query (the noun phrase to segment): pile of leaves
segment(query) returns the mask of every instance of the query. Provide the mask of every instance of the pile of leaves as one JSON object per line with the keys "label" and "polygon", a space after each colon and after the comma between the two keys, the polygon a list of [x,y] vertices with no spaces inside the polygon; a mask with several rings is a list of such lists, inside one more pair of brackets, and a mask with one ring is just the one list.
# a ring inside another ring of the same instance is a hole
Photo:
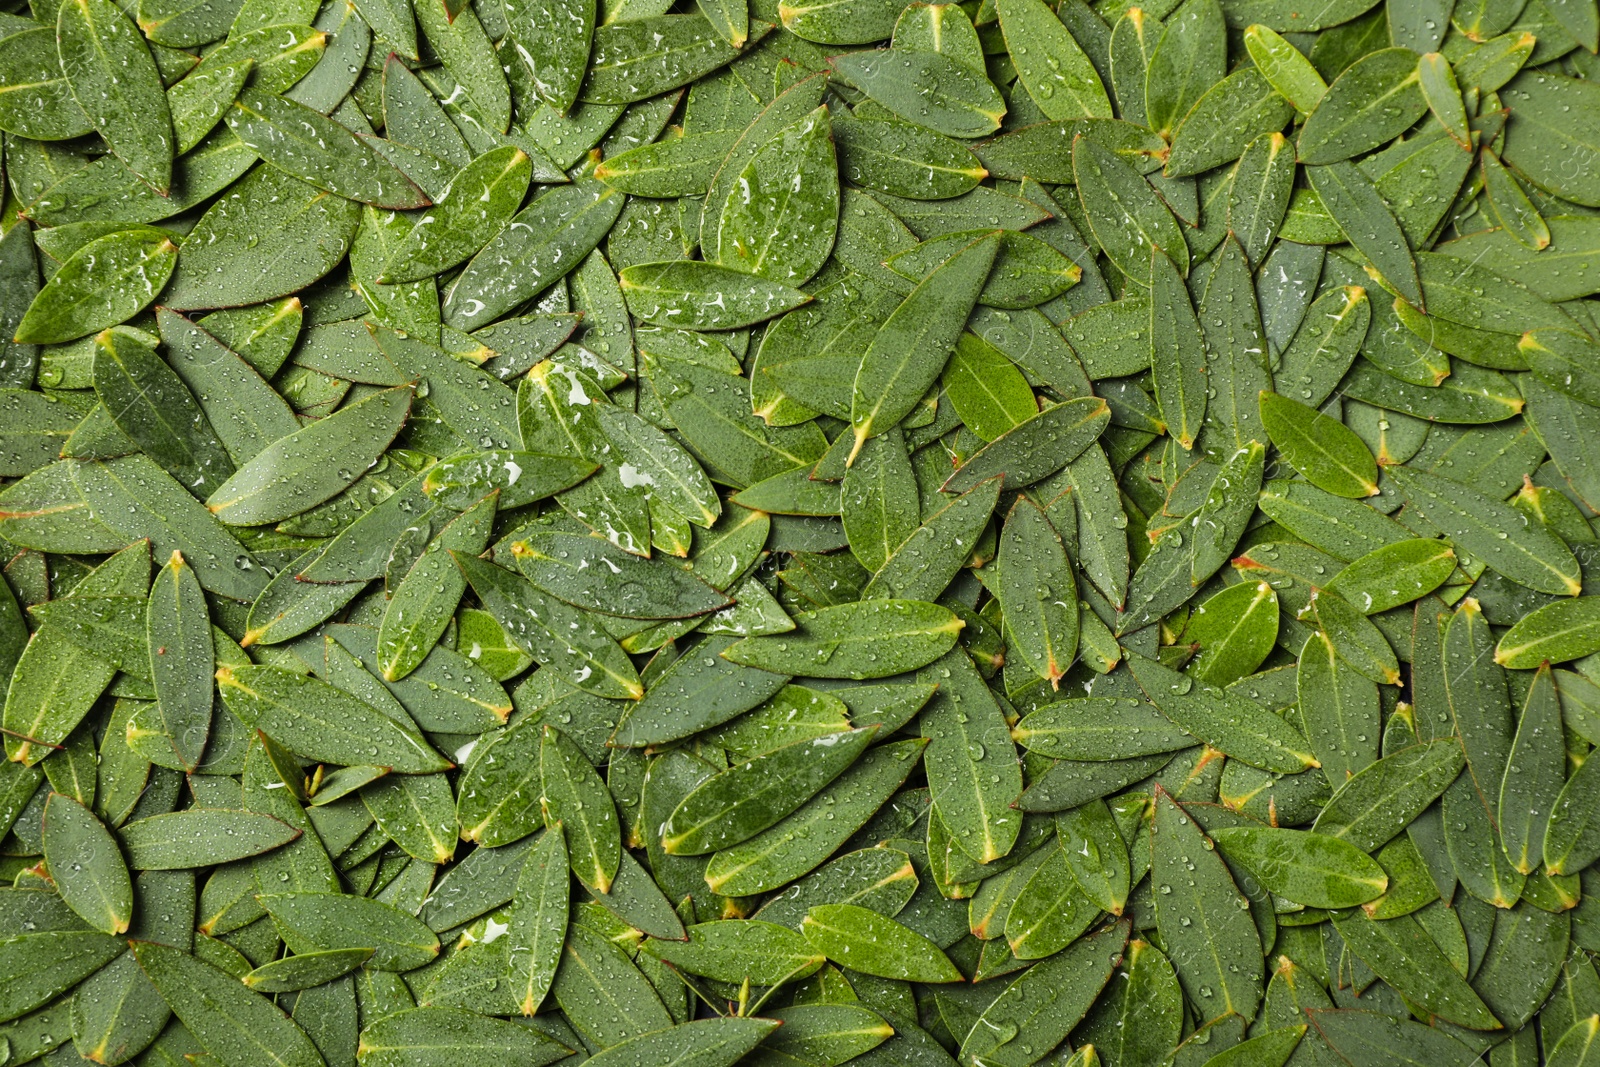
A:
{"label": "pile of leaves", "polygon": [[538,1067],[952,1067],[1365,1067],[1600,1063],[1600,758],[1600,537],[1600,9],[1594,0],[1154,0],[962,0],[601,0],[2,0],[0,86],[6,194],[0,255],[0,1063],[161,1067]]}

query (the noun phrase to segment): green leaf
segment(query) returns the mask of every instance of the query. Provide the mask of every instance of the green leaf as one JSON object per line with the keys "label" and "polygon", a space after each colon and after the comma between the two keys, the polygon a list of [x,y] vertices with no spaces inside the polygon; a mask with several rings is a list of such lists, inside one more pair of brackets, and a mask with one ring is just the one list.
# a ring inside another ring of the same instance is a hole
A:
{"label": "green leaf", "polygon": [[1164,251],[1180,273],[1186,275],[1189,265],[1188,249],[1177,221],[1137,169],[1085,135],[1073,139],[1072,162],[1079,198],[1093,234],[1113,264],[1141,287],[1151,275],[1151,251]]}
{"label": "green leaf", "polygon": [[1007,48],[1016,65],[1019,79],[1038,108],[1050,119],[1060,121],[1084,118],[1111,119],[1113,114],[1107,93],[1092,63],[1073,35],[1050,8],[1039,0],[1001,0],[996,7]]}
{"label": "green leaf", "polygon": [[184,869],[216,865],[261,854],[291,842],[300,836],[301,831],[269,815],[251,811],[191,808],[183,811],[156,815],[130,822],[119,828],[119,838],[135,869],[142,870]]}
{"label": "green leaf", "polygon": [[1261,999],[1261,943],[1245,902],[1222,859],[1213,851],[1201,830],[1164,789],[1156,788],[1151,870],[1158,927],[1186,992],[1203,1014],[1213,1018],[1231,1011],[1252,1018]]}
{"label": "green leaf", "polygon": [[1428,1013],[1466,1028],[1492,1030],[1501,1026],[1479,996],[1453,968],[1442,951],[1411,916],[1378,921],[1367,918],[1363,912],[1352,912],[1333,923],[1351,950],[1380,977]]}
{"label": "green leaf", "polygon": [[1501,638],[1495,650],[1495,661],[1508,669],[1535,669],[1543,662],[1557,663],[1580,658],[1600,650],[1600,597],[1579,597],[1543,606],[1523,616]]}
{"label": "green leaf", "polygon": [[798,614],[794,631],[775,635],[748,637],[728,647],[721,655],[735,663],[779,673],[860,680],[885,677],[927,665],[951,650],[964,623],[946,608],[918,600],[872,600],[835,606]]}
{"label": "green leaf", "polygon": [[797,289],[726,266],[694,260],[629,266],[619,273],[619,281],[631,312],[641,320],[657,325],[697,330],[737,329],[780,315],[808,301],[809,297]]}
{"label": "green leaf", "polygon": [[910,199],[945,199],[962,195],[977,185],[988,172],[965,146],[951,139],[911,123],[890,119],[862,121],[835,114],[832,118],[832,132],[844,175],[857,185]]}
{"label": "green leaf", "polygon": [[398,681],[419,668],[449,626],[468,584],[450,553],[480,554],[487,546],[496,512],[496,498],[491,495],[450,521],[428,544],[392,590],[377,634],[376,653],[385,681]]}
{"label": "green leaf", "polygon": [[936,52],[895,48],[879,51],[860,51],[831,58],[831,76],[862,92],[899,117],[951,137],[977,138],[997,131],[1007,107],[999,92],[985,75],[958,61]]}
{"label": "green leaf", "polygon": [[227,1067],[250,1067],[266,1063],[282,1067],[317,1067],[325,1061],[306,1033],[263,996],[248,989],[230,975],[178,949],[153,942],[134,941],[131,949],[141,968],[182,1023],[210,1055]]}
{"label": "green leaf", "polygon": [[597,1067],[647,1067],[659,1064],[674,1067],[729,1067],[755,1048],[781,1024],[777,1020],[726,1016],[701,1019],[677,1025],[667,1030],[640,1035],[612,1046],[591,1057]]}
{"label": "green leaf", "polygon": [[665,852],[675,855],[694,855],[721,850],[754,837],[803,805],[856,761],[876,734],[876,727],[871,726],[790,743],[707,779],[686,796],[659,830]]}
{"label": "green leaf", "polygon": [[375,949],[366,966],[381,970],[407,971],[431,962],[439,952],[439,940],[423,923],[399,909],[376,900],[342,894],[293,892],[261,895],[257,897],[292,950],[302,952],[361,947]]}
{"label": "green leaf", "polygon": [[[596,27],[587,75],[578,95],[583,101],[605,104],[624,104],[658,95],[697,80],[740,56],[740,49],[729,44],[702,14],[661,15],[612,22]],[[745,48],[761,39],[769,27],[757,23]]]}
{"label": "green leaf", "polygon": [[1195,739],[1172,723],[1147,702],[1131,697],[1089,697],[1056,700],[1023,717],[1011,731],[1013,739],[1030,750],[1057,758],[1104,761],[1176,751],[1194,745]]}
{"label": "green leaf", "polygon": [[1046,478],[1079,457],[1099,438],[1110,418],[1110,409],[1104,400],[1093,396],[1076,398],[1048,407],[1000,436],[971,456],[939,487],[942,493],[966,493],[975,491],[983,482],[1004,480],[1013,487],[1028,486]]}
{"label": "green leaf", "polygon": [[408,385],[377,392],[266,447],[210,494],[206,507],[224,523],[239,526],[278,522],[323,502],[349,486],[385,451],[409,415],[414,391]]}
{"label": "green leaf", "polygon": [[41,835],[47,863],[64,902],[92,927],[112,936],[128,930],[134,914],[133,886],[127,868],[114,839],[101,822],[77,800],[53,792],[45,804]]}
{"label": "green leaf", "polygon": [[160,75],[143,39],[122,11],[105,0],[71,0],[60,5],[55,27],[62,69],[74,97],[97,132],[131,171],[165,197],[172,182],[174,149],[171,119]]}
{"label": "green leaf", "polygon": [[1303,126],[1298,141],[1299,160],[1308,166],[1334,163],[1354,157],[1388,142],[1413,124],[1428,109],[1420,85],[1417,54],[1405,48],[1388,48],[1368,53],[1347,68],[1320,99]]}
{"label": "green leaf", "polygon": [[358,968],[373,955],[374,950],[366,948],[352,948],[302,953],[280,958],[255,968],[240,979],[247,988],[264,993],[296,992],[332,982]]}
{"label": "green leaf", "polygon": [[1565,752],[1557,740],[1561,733],[1561,708],[1552,675],[1546,663],[1534,676],[1523,704],[1518,728],[1507,763],[1516,772],[1505,774],[1498,797],[1497,819],[1504,848],[1515,869],[1524,874],[1530,874],[1541,864],[1548,823],[1559,804],[1559,795],[1564,786]]}
{"label": "green leaf", "polygon": [[16,329],[15,341],[22,344],[50,344],[75,340],[124,322],[152,303],[173,272],[179,251],[165,231],[142,227],[108,234],[84,245],[52,276],[27,309]]}
{"label": "green leaf", "polygon": [[570,868],[583,884],[600,893],[608,893],[618,870],[621,848],[616,811],[606,787],[586,757],[566,735],[547,724],[543,726],[539,760],[541,791],[539,800],[547,830],[563,833],[568,845]]}
{"label": "green leaf", "polygon": [[200,765],[212,724],[215,662],[215,650],[209,611],[198,577],[179,552],[175,551],[152,585],[146,616],[150,673],[165,734],[179,762],[191,768]]}
{"label": "green leaf", "polygon": [[137,446],[193,492],[203,493],[211,484],[224,482],[233,472],[233,463],[195,398],[171,367],[151,348],[115,331],[104,331],[94,342],[95,390],[110,417]]}
{"label": "green leaf", "polygon": [[[274,168],[258,167],[208,210],[184,240],[180,267],[163,303],[176,310],[239,307],[287,296],[322,277],[342,260],[354,236],[361,212],[355,203],[320,190]],[[281,240],[283,233],[295,233],[296,241]]]}
{"label": "green leaf", "polygon": [[1457,563],[1455,552],[1446,542],[1430,539],[1410,539],[1375,548],[1359,557],[1339,571],[1324,588],[1335,593],[1366,615],[1375,615],[1421,598],[1444,583],[1454,571]]}
{"label": "green leaf", "polygon": [[427,773],[448,769],[453,765],[436,753],[413,727],[395,720],[362,701],[326,683],[279,668],[267,666],[223,666],[217,671],[218,683],[228,709],[248,725],[304,757],[345,766],[372,765],[388,766],[397,773]]}
{"label": "green leaf", "polygon": [[644,693],[635,669],[619,646],[590,618],[535,587],[528,579],[470,555],[451,553],[487,610],[493,615],[516,645],[542,666],[560,671],[571,685],[602,697],[639,699]]}
{"label": "green leaf", "polygon": [[1064,543],[1045,513],[1025,497],[1019,497],[1001,530],[996,565],[1001,569],[996,594],[1000,598],[1012,647],[1036,674],[1050,681],[1055,690],[1076,658],[1079,633],[1078,588]]}
{"label": "green leaf", "polygon": [[471,257],[508,222],[521,205],[532,176],[532,164],[526,153],[511,144],[483,154],[461,168],[443,189],[432,209],[419,219],[385,263],[378,281],[389,284],[418,281],[437,275]]}
{"label": "green leaf", "polygon": [[[839,217],[838,170],[828,113],[824,106],[771,139],[745,166],[721,208],[716,260],[724,266],[789,286],[800,286],[820,270],[832,250]],[[667,324],[690,326],[676,321]]]}
{"label": "green leaf", "polygon": [[578,177],[576,181],[545,190],[483,247],[446,291],[442,308],[446,324],[461,330],[475,329],[497,319],[575,270],[611,229],[624,207],[624,197],[591,175]]}
{"label": "green leaf", "polygon": [[92,131],[94,126],[75,100],[61,66],[55,38],[49,27],[40,26],[11,33],[0,39],[0,68],[6,72],[5,81],[0,87],[0,128],[16,136],[44,141],[52,141],[82,136]]}
{"label": "green leaf", "polygon": [[1269,435],[1285,460],[1317,487],[1338,496],[1358,498],[1377,494],[1377,465],[1366,446],[1354,432],[1335,419],[1299,402],[1272,392],[1263,391],[1260,396],[1261,417]]}
{"label": "green leaf", "polygon": [[1172,671],[1159,663],[1134,653],[1128,656],[1128,665],[1138,685],[1163,714],[1188,733],[1234,758],[1269,771],[1293,773],[1319,765],[1310,752],[1311,747],[1293,726],[1253,701]]}
{"label": "green leaf", "polygon": [[92,930],[52,930],[9,936],[0,942],[0,1021],[9,1022],[45,1005],[100,969],[127,950],[127,941]]}
{"label": "green leaf", "polygon": [[403,1064],[425,1067],[469,1067],[489,1056],[514,1058],[517,1062],[539,1067],[571,1054],[563,1045],[535,1029],[457,1008],[419,1006],[374,1019],[361,1033],[358,1055],[362,1067],[398,1067]]}
{"label": "green leaf", "polygon": [[1125,920],[1078,941],[1064,951],[1028,969],[988,1005],[963,1040],[959,1062],[968,1065],[982,1063],[1005,1067],[1030,1067],[1058,1045],[1089,1010],[1121,962],[1129,927]]}
{"label": "green leaf", "polygon": [[776,889],[816,868],[876,813],[914,770],[926,741],[916,739],[884,745],[869,751],[816,798],[758,836],[715,854],[705,870],[705,881],[712,891],[726,895],[744,895]]}
{"label": "green leaf", "polygon": [[563,832],[558,828],[542,835],[528,852],[516,879],[515,896],[518,901],[507,931],[510,969],[524,1015],[534,1015],[548,993],[558,967],[569,914],[570,877],[569,862]]}
{"label": "green leaf", "polygon": [[559,114],[566,114],[576,101],[589,60],[595,27],[595,9],[587,3],[572,3],[565,0],[523,0],[507,7],[507,17],[518,58],[525,64],[537,96]]}
{"label": "green leaf", "polygon": [[1582,588],[1577,564],[1569,549],[1548,529],[1531,523],[1523,513],[1472,488],[1434,474],[1397,466],[1388,469],[1405,498],[1430,522],[1439,527],[1460,548],[1512,581],[1551,595],[1577,595]]}
{"label": "green leaf", "polygon": [[670,941],[655,939],[645,942],[644,951],[682,970],[719,981],[735,983],[747,980],[755,985],[774,985],[814,973],[824,962],[823,949],[807,944],[807,939],[787,927],[752,919],[715,921],[688,927],[688,941]]}
{"label": "green leaf", "polygon": [[1162,136],[1169,138],[1203,93],[1226,74],[1226,30],[1222,5],[1214,0],[1189,0],[1167,16],[1160,38],[1149,55],[1145,83],[1145,124]]}
{"label": "green leaf", "polygon": [[1309,907],[1348,908],[1376,899],[1388,888],[1388,879],[1382,867],[1348,841],[1313,832],[1262,827],[1238,826],[1217,828],[1211,835],[1229,859],[1245,866],[1274,894]]}
{"label": "green leaf", "polygon": [[429,497],[446,507],[464,512],[492,492],[499,491],[499,508],[506,510],[528,504],[568,489],[600,468],[589,460],[513,450],[492,450],[458,454],[431,466],[423,477],[422,488]]}
{"label": "green leaf", "polygon": [[1307,168],[1307,176],[1325,208],[1359,252],[1363,254],[1396,292],[1418,309],[1422,309],[1424,292],[1417,278],[1417,268],[1401,226],[1372,183],[1356,164],[1341,161]]}
{"label": "green leaf", "polygon": [[1400,1067],[1404,1064],[1419,1063],[1439,1064],[1443,1067],[1466,1067],[1478,1059],[1477,1051],[1440,1029],[1374,1012],[1352,1010],[1310,1009],[1306,1014],[1321,1038],[1340,1055],[1379,1067]]}
{"label": "green leaf", "polygon": [[802,932],[813,947],[834,961],[862,973],[895,980],[934,983],[963,981],[963,977],[946,955],[926,937],[870,909],[849,902],[812,905],[802,923]]}
{"label": "green leaf", "polygon": [[[235,466],[253,458],[272,443],[295,432],[301,426],[292,409],[252,365],[213,334],[166,308],[158,308],[157,315],[168,363],[191,392]],[[119,340],[107,340],[107,349],[122,352],[125,343]]]}
{"label": "green leaf", "polygon": [[522,575],[540,590],[580,609],[625,618],[655,619],[690,618],[728,607],[733,601],[691,573],[665,561],[646,559],[619,550],[593,537],[555,532],[535,532],[511,544],[511,553]]}

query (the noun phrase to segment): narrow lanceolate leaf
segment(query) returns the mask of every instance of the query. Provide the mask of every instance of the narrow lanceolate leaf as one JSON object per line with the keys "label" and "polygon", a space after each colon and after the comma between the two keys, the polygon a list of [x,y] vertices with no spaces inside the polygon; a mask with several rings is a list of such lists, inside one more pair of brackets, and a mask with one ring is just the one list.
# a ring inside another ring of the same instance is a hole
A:
{"label": "narrow lanceolate leaf", "polygon": [[1491,569],[1528,588],[1558,596],[1579,594],[1581,587],[1579,568],[1571,552],[1552,531],[1534,523],[1523,513],[1464,484],[1412,468],[1396,466],[1388,471],[1404,495],[1429,521],[1440,528],[1462,550],[1487,564]]}
{"label": "narrow lanceolate leaf", "polygon": [[1339,496],[1356,498],[1374,495],[1378,492],[1376,462],[1362,440],[1341,422],[1291,398],[1265,391],[1260,394],[1260,415],[1268,434],[1286,461],[1317,487]]}
{"label": "narrow lanceolate leaf", "polygon": [[437,203],[415,223],[384,265],[379,281],[386,284],[403,283],[429,278],[468,259],[493,237],[520,207],[532,177],[532,165],[528,155],[511,144],[481,155],[456,173],[440,194]]}
{"label": "narrow lanceolate leaf", "polygon": [[60,896],[75,913],[92,927],[108,934],[122,934],[129,928],[134,912],[133,888],[128,869],[112,835],[99,820],[76,799],[54,793],[46,801],[41,834],[47,864]]}
{"label": "narrow lanceolate leaf", "polygon": [[178,812],[156,815],[130,822],[121,827],[118,836],[135,870],[176,870],[213,866],[265,853],[293,841],[301,835],[301,831],[267,814],[254,811],[190,808]]}
{"label": "narrow lanceolate leaf", "polygon": [[1386,756],[1344,782],[1320,813],[1313,827],[1320,833],[1343,838],[1367,852],[1374,852],[1425,810],[1458,777],[1465,762],[1460,745],[1453,737],[1402,749]]}
{"label": "narrow lanceolate leaf", "polygon": [[626,553],[594,537],[552,532],[537,532],[511,545],[512,554],[522,575],[543,591],[582,610],[629,618],[651,619],[690,618],[727,607],[733,602],[724,594],[674,564]]}
{"label": "narrow lanceolate leaf", "polygon": [[1027,486],[1046,478],[1082,455],[1100,436],[1110,419],[1110,409],[1102,398],[1085,396],[1048,407],[1003,433],[968,459],[940,488],[943,493],[965,493],[992,479],[1004,481],[1012,487]]}
{"label": "narrow lanceolate leaf", "polygon": [[793,812],[855,762],[878,731],[875,725],[788,744],[708,779],[685,797],[660,829],[663,847],[668,854],[691,855],[717,851],[753,837]]}
{"label": "narrow lanceolate leaf", "polygon": [[1050,681],[1053,689],[1059,688],[1060,680],[1076,658],[1079,630],[1079,614],[1076,582],[1070,559],[1060,537],[1043,510],[1021,496],[1003,525],[996,562],[1000,569],[999,596],[1014,651],[1019,652],[1035,673]]}
{"label": "narrow lanceolate leaf", "polygon": [[833,57],[830,61],[834,76],[867,95],[897,115],[951,137],[980,137],[996,131],[1006,110],[1005,101],[985,73],[942,54],[929,51],[893,48],[886,50],[866,50]]}
{"label": "narrow lanceolate leaf", "polygon": [[964,623],[947,608],[921,601],[903,600],[874,600],[839,605],[797,615],[795,630],[781,634],[745,638],[726,649],[722,656],[734,662],[772,672],[819,677],[861,679],[880,678],[925,666],[951,650]]}
{"label": "narrow lanceolate leaf", "polygon": [[1089,697],[1053,701],[1024,717],[1012,730],[1012,738],[1024,747],[1057,758],[1083,760],[1114,760],[1174,751],[1194,745],[1195,739],[1162,715],[1149,703],[1134,697]]}
{"label": "narrow lanceolate leaf", "polygon": [[520,0],[507,6],[507,17],[511,24],[512,44],[518,58],[525,64],[538,97],[558,113],[565,114],[576,101],[590,55],[596,15],[593,5],[562,0]]}
{"label": "narrow lanceolate leaf", "polygon": [[512,979],[522,1013],[531,1016],[537,1011],[553,982],[567,928],[570,894],[569,863],[563,830],[559,825],[544,834],[528,852],[516,880],[516,904],[506,935],[509,939],[508,954]]}
{"label": "narrow lanceolate leaf", "polygon": [[390,209],[426,207],[430,200],[414,183],[350,130],[313,109],[289,99],[246,89],[231,107],[226,119],[228,129],[270,164],[318,188],[352,200]]}
{"label": "narrow lanceolate leaf", "polygon": [[163,730],[179,762],[191,769],[199,765],[204,753],[212,722],[215,661],[215,648],[206,596],[191,566],[175,551],[152,585],[146,616],[150,670]]}
{"label": "narrow lanceolate leaf", "polygon": [[293,892],[261,895],[257,900],[268,911],[286,943],[297,952],[359,947],[369,947],[376,950],[366,966],[380,970],[407,971],[431,962],[439,952],[438,938],[425,924],[400,909],[373,899],[333,893]]}
{"label": "narrow lanceolate leaf", "polygon": [[1211,836],[1227,857],[1249,869],[1273,893],[1309,907],[1348,908],[1375,899],[1388,888],[1388,877],[1378,863],[1347,841],[1313,832],[1262,827],[1239,826],[1218,828]]}
{"label": "narrow lanceolate leaf", "polygon": [[638,699],[644,692],[635,669],[621,648],[588,616],[538,589],[527,579],[474,556],[452,554],[486,609],[504,626],[508,637],[543,667],[556,670],[572,685],[601,697]]}
{"label": "narrow lanceolate leaf", "polygon": [[1547,605],[1523,616],[1501,638],[1496,648],[1495,659],[1501,666],[1511,669],[1535,669],[1543,662],[1558,663],[1584,657],[1600,649],[1600,597],[1579,597]]}
{"label": "narrow lanceolate leaf", "polygon": [[1416,600],[1428,594],[1446,581],[1456,567],[1456,554],[1448,543],[1432,539],[1413,539],[1393,543],[1371,550],[1344,567],[1324,588],[1338,594],[1364,614],[1373,615]]}
{"label": "narrow lanceolate leaf", "polygon": [[1437,1017],[1470,1029],[1497,1030],[1500,1025],[1476,992],[1465,981],[1422,927],[1410,916],[1386,920],[1373,920],[1358,910],[1334,922],[1349,948],[1371,969],[1403,995]]}
{"label": "narrow lanceolate leaf", "polygon": [[1323,630],[1310,635],[1302,647],[1296,673],[1296,686],[1301,718],[1325,776],[1335,788],[1379,759],[1382,718],[1381,703],[1376,685],[1339,658],[1336,645]]}
{"label": "narrow lanceolate leaf", "polygon": [[1121,963],[1128,936],[1129,921],[1123,920],[1073,944],[1064,951],[1030,968],[989,1004],[963,1041],[958,1062],[964,1067],[992,1064],[998,1067],[1030,1067],[1058,1045],[1089,1010]]}
{"label": "narrow lanceolate leaf", "polygon": [[920,673],[919,679],[939,686],[920,718],[921,730],[930,741],[925,758],[930,792],[943,822],[958,847],[973,860],[986,864],[1010,853],[1021,831],[1020,814],[1010,806],[1021,791],[1021,775],[1014,745],[1009,736],[1004,715],[967,654],[958,648]]}
{"label": "narrow lanceolate leaf", "polygon": [[244,987],[236,978],[174,947],[138,940],[131,945],[138,964],[185,1027],[210,1055],[226,1067],[258,1067],[264,1063],[276,1067],[321,1067],[325,1061],[307,1034],[265,997]]}
{"label": "narrow lanceolate leaf", "polygon": [[1307,176],[1325,208],[1352,243],[1372,264],[1393,289],[1419,310],[1424,309],[1422,288],[1417,278],[1417,270],[1405,233],[1373,183],[1351,162],[1338,162],[1323,166],[1307,167]]}
{"label": "narrow lanceolate leaf", "polygon": [[720,981],[736,983],[746,981],[759,985],[774,985],[814,973],[824,962],[823,953],[790,928],[756,919],[745,921],[716,921],[689,926],[687,940],[681,941],[656,939],[646,943],[644,950],[683,971]]}
{"label": "narrow lanceolate leaf", "polygon": [[55,22],[61,68],[79,106],[116,155],[141,179],[165,197],[172,179],[175,150],[170,114],[160,75],[145,41],[120,9],[106,0],[75,0],[61,5]]}
{"label": "narrow lanceolate leaf", "polygon": [[1188,996],[1198,1005],[1201,1014],[1211,1019],[1229,1012],[1252,1018],[1261,999],[1262,966],[1260,940],[1247,906],[1221,857],[1211,848],[1202,831],[1166,791],[1158,786],[1151,842],[1152,852],[1151,871],[1158,927]]}
{"label": "narrow lanceolate leaf", "polygon": [[810,297],[796,288],[720,264],[684,260],[645,264],[625,268],[618,277],[630,311],[638,318],[654,325],[692,330],[738,329],[778,316],[806,302]]}
{"label": "narrow lanceolate leaf", "polygon": [[117,428],[187,488],[203,496],[233,473],[233,463],[196,399],[167,362],[149,346],[116,331],[107,330],[94,339],[94,373],[96,393]]}
{"label": "narrow lanceolate leaf", "polygon": [[179,251],[165,231],[141,227],[103,236],[83,246],[57,270],[27,308],[16,328],[14,339],[18,344],[50,344],[76,340],[126,321],[153,302],[173,272]]}
{"label": "narrow lanceolate leaf", "polygon": [[936,599],[971,558],[972,549],[996,508],[1003,479],[994,477],[960,495],[929,517],[889,558],[862,592],[862,598],[889,597]]}
{"label": "narrow lanceolate leaf", "polygon": [[996,7],[1007,46],[1016,63],[1020,80],[1041,111],[1053,120],[1064,121],[1085,118],[1110,119],[1113,113],[1106,90],[1089,58],[1072,34],[1051,9],[1039,0],[1005,0]]}
{"label": "narrow lanceolate leaf", "polygon": [[216,677],[227,707],[246,724],[306,758],[347,766],[384,765],[399,773],[427,773],[449,769],[453,765],[433,750],[414,728],[401,723],[346,692],[317,679],[299,675],[275,666],[221,666]]}
{"label": "narrow lanceolate leaf", "polygon": [[1417,54],[1405,48],[1386,48],[1366,54],[1348,67],[1317,102],[1298,139],[1299,161],[1308,165],[1334,164],[1365,152],[1392,139],[1416,121],[1428,108],[1419,84]]}
{"label": "narrow lanceolate leaf", "polygon": [[376,652],[385,681],[399,681],[421,666],[449,625],[468,583],[449,553],[481,553],[487,545],[496,511],[496,500],[492,494],[450,521],[427,545],[401,579],[393,586],[378,630]]}
{"label": "narrow lanceolate leaf", "polygon": [[586,757],[566,735],[546,724],[543,728],[539,758],[541,793],[539,800],[548,832],[563,833],[568,844],[569,864],[580,881],[599,893],[609,892],[620,861],[621,844],[617,814],[608,790]]}
{"label": "narrow lanceolate leaf", "polygon": [[534,1028],[455,1007],[410,1007],[410,997],[403,999],[404,1009],[378,1018],[361,1029],[357,1051],[358,1062],[365,1067],[465,1067],[498,1059],[539,1067],[570,1055],[572,1050]]}
{"label": "narrow lanceolate leaf", "polygon": [[588,460],[512,450],[492,450],[455,455],[430,467],[423,479],[423,490],[430,498],[451,509],[463,512],[492,492],[499,491],[498,508],[511,509],[553,495],[573,486],[596,471],[599,465]]}
{"label": "narrow lanceolate leaf", "polygon": [[802,924],[802,932],[813,947],[835,962],[866,974],[902,981],[937,983],[962,981],[963,977],[946,955],[926,937],[875,911],[855,904],[839,903],[812,906]]}
{"label": "narrow lanceolate leaf", "polygon": [[377,392],[268,446],[211,493],[206,507],[225,524],[239,526],[279,522],[325,501],[353,483],[385,451],[407,419],[412,401],[412,387],[404,386]]}
{"label": "narrow lanceolate leaf", "polygon": [[1293,773],[1319,765],[1301,734],[1281,718],[1247,698],[1198,682],[1145,657],[1130,653],[1127,661],[1136,681],[1159,710],[1181,728],[1215,748],[1259,768],[1280,773]]}
{"label": "narrow lanceolate leaf", "polygon": [[881,326],[863,356],[853,389],[851,420],[855,441],[851,457],[852,461],[867,439],[886,432],[906,417],[943,370],[986,281],[1000,245],[999,233],[982,238],[953,255],[919,283]]}
{"label": "narrow lanceolate leaf", "polygon": [[1151,293],[1151,366],[1157,401],[1168,430],[1183,448],[1192,449],[1206,411],[1208,382],[1205,338],[1190,302],[1188,289],[1172,260],[1159,249],[1152,249],[1149,266]]}
{"label": "narrow lanceolate leaf", "polygon": [[1549,821],[1565,782],[1566,752],[1559,740],[1562,732],[1560,703],[1551,669],[1545,663],[1534,676],[1522,708],[1517,732],[1507,761],[1514,772],[1505,774],[1498,797],[1497,819],[1506,856],[1520,873],[1530,874],[1543,862],[1543,845]]}
{"label": "narrow lanceolate leaf", "polygon": [[801,286],[821,268],[833,250],[839,212],[838,169],[827,108],[819,108],[771,140],[745,166],[722,208],[718,237],[717,260],[724,265],[791,286]]}
{"label": "narrow lanceolate leaf", "polygon": [[754,1049],[781,1025],[779,1020],[725,1016],[695,1020],[664,1030],[629,1038],[590,1057],[596,1067],[730,1067]]}
{"label": "narrow lanceolate leaf", "polygon": [[99,970],[126,950],[127,943],[124,939],[89,930],[68,928],[13,935],[0,942],[0,1014],[0,1019],[8,1022],[43,1006]]}

